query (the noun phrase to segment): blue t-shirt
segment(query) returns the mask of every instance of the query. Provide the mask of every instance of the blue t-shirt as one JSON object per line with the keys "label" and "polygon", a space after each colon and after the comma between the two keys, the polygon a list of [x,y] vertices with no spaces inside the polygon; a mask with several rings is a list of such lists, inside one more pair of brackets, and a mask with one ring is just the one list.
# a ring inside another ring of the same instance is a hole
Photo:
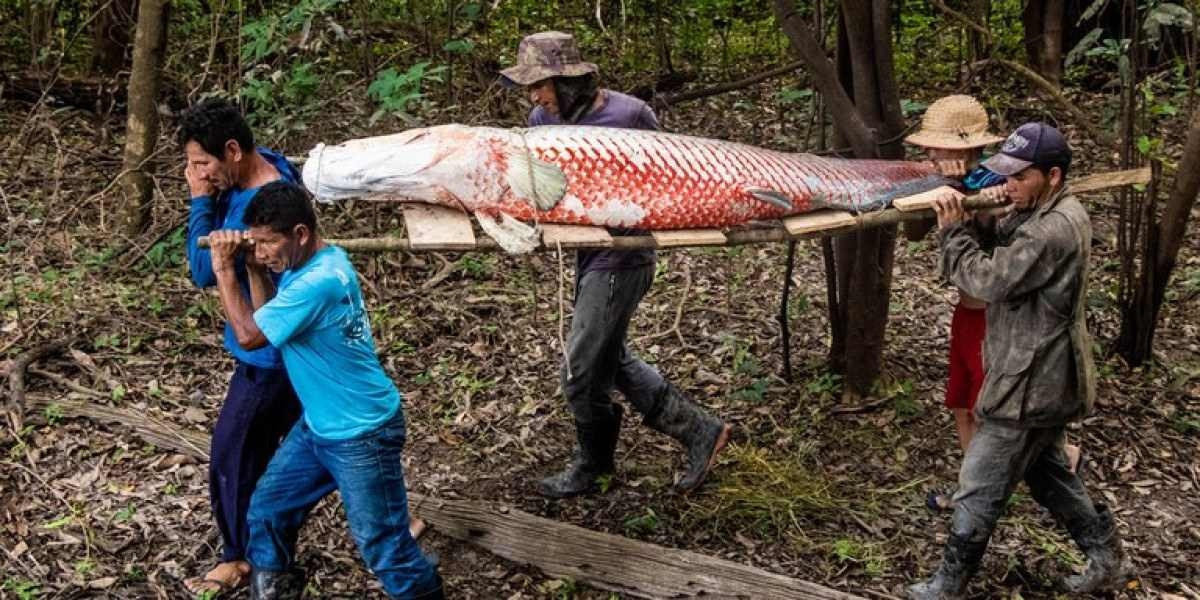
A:
{"label": "blue t-shirt", "polygon": [[[213,287],[217,284],[212,268],[210,249],[198,246],[199,238],[219,229],[245,230],[244,213],[259,188],[232,188],[221,193],[215,198],[208,196],[199,196],[191,199],[187,236],[187,252],[192,282],[199,288]],[[257,367],[283,369],[282,358],[276,349],[268,346],[254,350],[243,349],[237,342],[231,326],[226,322],[224,330],[224,346],[237,360]],[[279,171],[282,180],[295,183],[300,180],[300,175],[285,157],[260,146],[256,151]],[[250,299],[247,275],[243,260],[239,257],[235,266],[236,275],[245,298]]]}
{"label": "blue t-shirt", "polygon": [[369,433],[395,416],[402,403],[399,392],[378,361],[369,323],[356,273],[343,249],[326,245],[298,268],[287,270],[282,274],[276,296],[254,312],[254,320],[269,342],[280,350],[290,380],[303,407],[303,417],[314,434],[326,439],[343,440]]}
{"label": "blue t-shirt", "polygon": [[[576,125],[653,130],[659,129],[659,124],[651,107],[638,98],[607,89],[601,91],[603,95],[601,105],[579,119]],[[588,271],[606,271],[629,270],[651,265],[657,261],[654,250],[605,250],[591,251],[579,250],[577,254],[577,277],[581,278]],[[546,125],[559,125],[564,124],[560,118],[547,112],[539,104],[531,112],[527,121],[531,127]],[[609,230],[618,235],[627,235],[641,233],[634,230]]]}

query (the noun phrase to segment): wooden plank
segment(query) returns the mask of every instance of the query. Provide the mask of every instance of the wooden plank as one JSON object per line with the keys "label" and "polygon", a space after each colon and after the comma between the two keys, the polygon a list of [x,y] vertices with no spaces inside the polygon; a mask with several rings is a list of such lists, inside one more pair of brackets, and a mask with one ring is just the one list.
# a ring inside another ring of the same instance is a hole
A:
{"label": "wooden plank", "polygon": [[476,240],[470,218],[463,212],[440,206],[412,203],[403,203],[402,208],[411,248],[415,250],[473,250],[476,246]]}
{"label": "wooden plank", "polygon": [[1080,177],[1074,180],[1068,179],[1068,183],[1073,193],[1086,193],[1104,189],[1134,184],[1148,184],[1151,178],[1151,167],[1103,173]]}
{"label": "wooden plank", "polygon": [[790,217],[784,219],[783,224],[791,236],[799,236],[825,230],[840,229],[854,226],[856,222],[855,218],[850,212],[827,209],[812,212]]}
{"label": "wooden plank", "polygon": [[941,186],[928,191],[910,196],[895,199],[892,203],[892,207],[898,210],[907,212],[931,208],[933,200],[945,193],[951,193],[956,194],[961,197],[965,196],[950,186]]}
{"label": "wooden plank", "polygon": [[504,506],[473,500],[440,500],[409,493],[409,504],[413,513],[430,523],[435,531],[469,542],[516,563],[533,565],[553,577],[568,577],[594,587],[642,598],[723,598],[849,600],[858,597],[816,584],[733,562],[692,552],[664,547],[546,519]]}
{"label": "wooden plank", "polygon": [[723,231],[716,229],[692,229],[688,230],[666,230],[650,232],[659,248],[691,246],[699,246],[726,245],[727,238]]}
{"label": "wooden plank", "polygon": [[541,224],[543,246],[548,249],[555,249],[560,247],[564,249],[589,248],[608,248],[613,246],[613,238],[605,228],[593,226],[565,225],[554,224]]}

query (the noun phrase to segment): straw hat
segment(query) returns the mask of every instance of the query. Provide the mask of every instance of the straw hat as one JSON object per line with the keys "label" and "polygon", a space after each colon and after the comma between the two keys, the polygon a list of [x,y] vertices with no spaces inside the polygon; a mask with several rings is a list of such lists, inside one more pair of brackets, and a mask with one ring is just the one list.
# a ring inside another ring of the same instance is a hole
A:
{"label": "straw hat", "polygon": [[929,148],[952,149],[965,149],[976,148],[1003,141],[1004,138],[988,132],[989,119],[986,110],[976,99],[967,95],[950,95],[937,100],[928,107],[922,119],[921,125],[917,132],[905,138],[908,143]]}

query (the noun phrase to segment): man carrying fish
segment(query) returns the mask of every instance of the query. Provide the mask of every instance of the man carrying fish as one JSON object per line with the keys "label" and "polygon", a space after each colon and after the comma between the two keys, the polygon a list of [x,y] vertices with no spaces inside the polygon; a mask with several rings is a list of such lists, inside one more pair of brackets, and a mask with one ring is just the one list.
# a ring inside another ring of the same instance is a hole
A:
{"label": "man carrying fish", "polygon": [[[565,361],[561,371],[562,386],[575,422],[577,449],[567,469],[539,481],[539,491],[545,496],[559,498],[596,492],[597,480],[616,471],[614,458],[623,411],[609,396],[614,388],[620,391],[640,414],[647,425],[680,441],[684,445],[688,467],[675,484],[676,491],[687,492],[698,487],[714,464],[717,455],[729,439],[732,428],[691,401],[652,367],[632,354],[626,340],[628,326],[639,303],[651,286],[657,258],[652,250],[620,251],[581,251],[577,253],[575,302]],[[525,37],[518,46],[518,65],[502,71],[503,81],[510,86],[523,86],[535,106],[527,119],[530,127],[567,124],[632,129],[657,130],[659,125],[651,108],[636,98],[597,86],[597,65],[582,61],[574,37],[562,32],[542,32]]]}
{"label": "man carrying fish", "polygon": [[[210,505],[223,540],[220,562],[202,577],[190,578],[184,583],[191,593],[209,595],[231,592],[248,584],[250,567],[244,556],[248,537],[246,515],[253,489],[282,438],[299,416],[300,406],[286,374],[279,352],[268,345],[248,351],[237,344],[232,328],[226,323],[223,343],[234,359],[234,372],[212,434],[209,468]],[[190,193],[187,252],[192,281],[197,287],[206,288],[217,285],[210,250],[199,247],[199,238],[219,229],[244,229],[243,212],[262,186],[275,180],[297,181],[300,175],[284,156],[254,144],[254,136],[238,108],[223,99],[212,99],[200,102],[185,112],[180,121],[179,141],[186,154],[185,175]],[[234,266],[243,296],[250,297],[250,272],[265,270],[252,260],[238,260]]]}
{"label": "man carrying fish", "polygon": [[941,272],[965,293],[987,302],[984,382],[974,410],[979,424],[966,451],[954,499],[954,513],[942,563],[930,580],[910,587],[909,596],[924,600],[963,598],[970,578],[978,568],[994,528],[1016,484],[1024,479],[1033,497],[1067,530],[1089,560],[1085,572],[1065,579],[1065,588],[1076,593],[1118,589],[1125,582],[1122,545],[1112,512],[1104,505],[1094,505],[1077,474],[1070,470],[1065,450],[1065,426],[1089,413],[1095,396],[1095,375],[1084,311],[1091,232],[1089,216],[1065,184],[1071,161],[1071,150],[1059,130],[1043,123],[1028,123],[1018,128],[983,166],[1006,178],[1005,191],[1015,210],[994,225],[998,246],[990,256],[980,247],[980,235],[955,194],[935,200],[941,243]]}
{"label": "man carrying fish", "polygon": [[[278,349],[303,408],[303,417],[291,428],[257,484],[247,515],[249,534],[245,555],[252,568],[251,600],[299,600],[305,588],[305,575],[294,558],[299,531],[313,507],[332,492],[339,490],[351,532],[363,559],[392,599],[443,599],[441,578],[411,536],[402,455],[406,434],[402,397],[379,363],[357,275],[344,250],[326,244],[318,234],[316,216],[306,192],[291,183],[277,182],[263,186],[245,211],[248,232],[221,229],[210,234],[212,264],[223,309],[239,347],[250,350],[270,345]],[[235,266],[247,237],[253,241],[254,260],[279,276],[277,289],[264,270],[251,272],[249,299],[239,289]]]}

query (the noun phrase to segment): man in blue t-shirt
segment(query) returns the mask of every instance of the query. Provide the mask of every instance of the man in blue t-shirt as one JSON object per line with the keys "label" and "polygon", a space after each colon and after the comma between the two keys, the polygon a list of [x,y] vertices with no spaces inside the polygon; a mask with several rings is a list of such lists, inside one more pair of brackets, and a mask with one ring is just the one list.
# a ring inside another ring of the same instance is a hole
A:
{"label": "man in blue t-shirt", "polygon": [[[689,466],[674,484],[677,491],[686,492],[699,487],[730,435],[730,427],[687,398],[652,367],[631,353],[626,343],[627,331],[634,312],[653,282],[656,260],[654,250],[581,250],[577,252],[575,302],[567,348],[568,359],[561,370],[562,386],[576,424],[577,452],[565,470],[539,481],[539,492],[557,498],[596,492],[598,480],[615,472],[614,457],[623,410],[609,398],[614,388],[620,391],[651,427],[680,441],[684,445]],[[643,100],[596,86],[596,65],[582,61],[573,36],[553,31],[529,35],[520,42],[517,65],[501,72],[507,86],[524,86],[535,106],[529,116],[529,126],[562,124],[656,130],[659,124],[652,110]]]}
{"label": "man in blue t-shirt", "polygon": [[[279,352],[269,345],[252,351],[238,346],[227,323],[224,334],[224,345],[234,357],[234,371],[212,435],[209,469],[210,505],[222,536],[222,553],[218,564],[202,577],[195,577],[185,582],[192,594],[215,593],[241,588],[248,582],[250,567],[244,558],[247,539],[246,514],[253,489],[281,440],[299,415],[300,407],[285,372]],[[209,250],[199,248],[198,239],[217,229],[244,229],[243,212],[262,185],[275,181],[297,181],[300,175],[284,157],[264,148],[255,148],[253,136],[239,110],[224,100],[207,100],[185,111],[180,123],[179,141],[186,154],[185,174],[191,196],[187,249],[192,281],[200,289],[217,285]],[[263,271],[262,265],[240,260],[234,266],[239,292],[249,298],[250,271]]]}
{"label": "man in blue t-shirt", "polygon": [[[295,544],[301,526],[315,504],[335,490],[340,491],[351,532],[365,561],[391,598],[442,598],[442,581],[411,535],[401,453],[406,437],[401,395],[379,363],[357,276],[343,249],[325,244],[318,235],[315,213],[306,193],[293,184],[276,182],[262,188],[244,214],[249,233],[232,229],[211,233],[213,265],[222,305],[238,345],[246,349],[277,347],[303,408],[303,416],[287,435],[255,489],[247,516],[250,532],[246,556],[252,567],[251,596],[255,600],[300,598],[306,576],[295,564]],[[240,292],[235,267],[243,240],[253,240],[254,260],[280,276],[276,291],[264,271],[251,272],[250,299]]]}

